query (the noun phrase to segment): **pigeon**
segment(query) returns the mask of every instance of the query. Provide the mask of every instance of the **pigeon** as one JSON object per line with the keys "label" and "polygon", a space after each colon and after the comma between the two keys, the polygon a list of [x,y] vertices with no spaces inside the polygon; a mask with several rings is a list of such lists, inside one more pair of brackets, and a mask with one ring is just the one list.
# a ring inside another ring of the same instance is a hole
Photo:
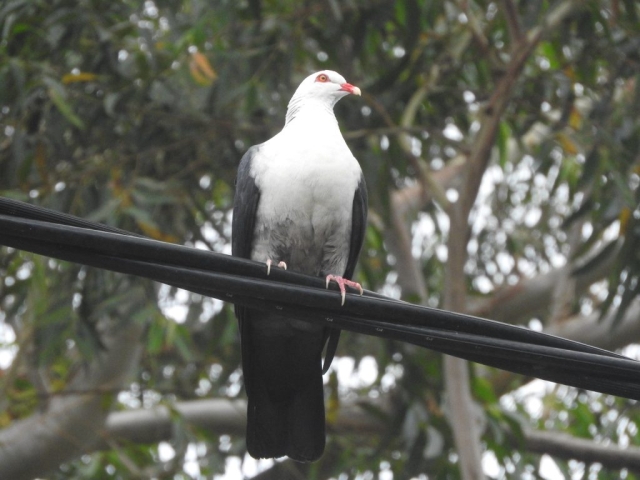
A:
{"label": "pigeon", "polygon": [[[250,148],[241,159],[237,175],[232,224],[232,255],[265,263],[268,275],[275,266],[326,279],[327,287],[332,280],[339,285],[342,305],[345,300],[345,285],[363,291],[358,283],[351,281],[365,235],[368,206],[365,180],[359,164],[346,144],[333,111],[334,106],[344,95],[361,95],[360,88],[350,84],[337,72],[325,70],[310,75],[302,81],[289,102],[284,126],[280,133],[263,143]],[[235,310],[240,325],[243,377],[248,400],[246,444],[248,453],[255,458],[274,458],[286,456],[298,462],[312,462],[322,457],[326,442],[323,379],[335,352],[340,330],[264,311],[237,306]],[[326,344],[327,348],[323,369],[322,353]]]}

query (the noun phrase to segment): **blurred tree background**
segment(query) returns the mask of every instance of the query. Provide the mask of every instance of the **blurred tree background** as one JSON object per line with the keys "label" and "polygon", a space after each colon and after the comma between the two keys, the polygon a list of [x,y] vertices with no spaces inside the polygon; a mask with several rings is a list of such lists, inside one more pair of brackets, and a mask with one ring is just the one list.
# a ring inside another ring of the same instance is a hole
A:
{"label": "blurred tree background", "polygon": [[[357,277],[365,287],[405,299],[542,330],[638,357],[640,336],[640,211],[638,204],[640,177],[640,3],[633,0],[446,0],[208,1],[200,0],[6,0],[0,4],[0,194],[170,241],[228,253],[234,175],[243,152],[280,131],[289,99],[300,80],[313,71],[332,68],[363,89],[363,98],[345,98],[335,109],[343,131],[367,178],[371,207],[370,223]],[[640,478],[640,412],[636,402],[535,380],[448,358],[409,345],[352,334],[344,334],[326,386],[329,436],[326,455],[315,465],[253,460],[246,455],[243,434],[244,410],[238,332],[230,305],[138,279],[0,247],[0,478],[98,479],[123,478],[311,478],[315,479]]]}

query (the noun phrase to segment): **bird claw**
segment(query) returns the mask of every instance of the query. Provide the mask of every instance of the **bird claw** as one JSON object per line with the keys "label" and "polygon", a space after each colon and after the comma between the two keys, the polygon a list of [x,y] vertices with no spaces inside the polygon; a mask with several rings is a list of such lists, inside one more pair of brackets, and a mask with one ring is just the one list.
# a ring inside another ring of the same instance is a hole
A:
{"label": "bird claw", "polygon": [[[271,275],[270,274],[271,266],[273,262],[270,258],[266,261],[267,269],[267,276]],[[287,270],[287,266],[285,262],[284,261],[280,261],[277,265],[277,267]]]}
{"label": "bird claw", "polygon": [[362,295],[364,291],[361,285],[357,282],[352,281],[339,276],[331,275],[331,274],[326,276],[326,288],[328,288],[331,280],[335,281],[338,285],[340,290],[341,296],[341,306],[343,306],[345,302],[346,296],[346,292],[345,285],[359,290],[360,295]]}

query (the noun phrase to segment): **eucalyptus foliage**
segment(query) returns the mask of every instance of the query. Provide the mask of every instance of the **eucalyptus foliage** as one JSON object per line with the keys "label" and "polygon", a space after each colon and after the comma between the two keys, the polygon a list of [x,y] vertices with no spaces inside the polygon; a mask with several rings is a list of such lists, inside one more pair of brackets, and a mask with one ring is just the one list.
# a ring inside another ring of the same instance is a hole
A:
{"label": "eucalyptus foliage", "polygon": [[[342,101],[335,109],[343,131],[367,178],[372,214],[357,278],[368,288],[437,306],[442,305],[449,237],[463,234],[468,241],[465,268],[468,303],[459,309],[510,322],[546,329],[592,316],[611,319],[611,337],[633,309],[640,286],[640,192],[640,3],[630,0],[586,1],[362,0],[315,2],[276,1],[208,1],[8,0],[0,4],[0,194],[172,242],[229,253],[230,220],[235,171],[244,151],[280,131],[290,94],[308,73],[329,67],[363,90],[363,101]],[[243,435],[188,425],[173,408],[177,401],[243,398],[238,332],[231,308],[217,301],[132,278],[0,247],[0,427],[7,428],[42,411],[72,387],[74,377],[106,349],[103,333],[135,323],[143,326],[142,352],[131,383],[103,395],[105,413],[167,405],[172,412],[173,434],[164,444],[110,441],[60,466],[49,478],[206,478],[226,471],[239,456],[248,472],[256,465],[246,459]],[[316,465],[296,468],[309,478],[460,478],[459,453],[452,437],[440,355],[399,343],[350,334],[342,336],[336,368],[327,376],[328,418],[331,425],[345,406],[359,401],[380,424],[375,435],[334,425],[325,457]],[[538,478],[550,465],[527,443],[525,429],[555,430],[581,438],[623,446],[640,443],[637,404],[618,398],[547,385],[472,365],[472,389],[482,430],[485,472],[496,478]],[[479,134],[504,77],[515,81],[491,144],[491,159],[469,220],[470,232],[451,230],[448,212],[459,196],[460,178],[437,176],[461,168],[479,145]],[[427,187],[404,209],[400,221],[424,281],[425,293],[402,284],[405,268],[390,243],[399,237],[395,198],[422,185]],[[555,296],[528,307],[499,307],[511,293],[563,271]],[[558,456],[553,467],[577,478],[637,478],[630,470],[573,461]],[[564,5],[571,10],[538,41],[518,71],[509,70],[521,44]],[[621,347],[639,340],[637,333],[614,345]]]}

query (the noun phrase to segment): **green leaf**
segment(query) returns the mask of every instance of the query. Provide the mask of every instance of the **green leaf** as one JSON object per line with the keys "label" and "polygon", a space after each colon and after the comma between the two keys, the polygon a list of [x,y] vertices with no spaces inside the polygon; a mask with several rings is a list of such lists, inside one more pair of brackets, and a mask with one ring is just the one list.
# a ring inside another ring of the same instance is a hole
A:
{"label": "green leaf", "polygon": [[498,401],[498,399],[494,392],[493,387],[490,381],[485,378],[481,377],[475,377],[473,381],[473,390],[476,397],[486,403],[494,403]]}
{"label": "green leaf", "polygon": [[550,69],[557,70],[561,65],[555,46],[550,42],[541,42],[538,48],[538,52],[548,60],[550,65]]}
{"label": "green leaf", "polygon": [[625,6],[626,20],[633,24],[637,24],[638,20],[638,16],[637,11],[638,5],[636,1],[632,0],[623,0]]}
{"label": "green leaf", "polygon": [[150,355],[155,355],[161,352],[164,346],[165,342],[165,329],[164,322],[156,321],[151,323],[147,333],[147,350]]}
{"label": "green leaf", "polygon": [[183,327],[179,327],[176,335],[175,335],[173,344],[183,359],[187,362],[191,362],[195,359],[193,347],[190,343],[189,338],[189,332]]}
{"label": "green leaf", "polygon": [[74,113],[71,105],[67,101],[65,97],[64,87],[61,84],[59,88],[52,86],[49,87],[48,92],[49,97],[59,111],[67,120],[67,121],[81,130],[85,129],[84,122]]}

